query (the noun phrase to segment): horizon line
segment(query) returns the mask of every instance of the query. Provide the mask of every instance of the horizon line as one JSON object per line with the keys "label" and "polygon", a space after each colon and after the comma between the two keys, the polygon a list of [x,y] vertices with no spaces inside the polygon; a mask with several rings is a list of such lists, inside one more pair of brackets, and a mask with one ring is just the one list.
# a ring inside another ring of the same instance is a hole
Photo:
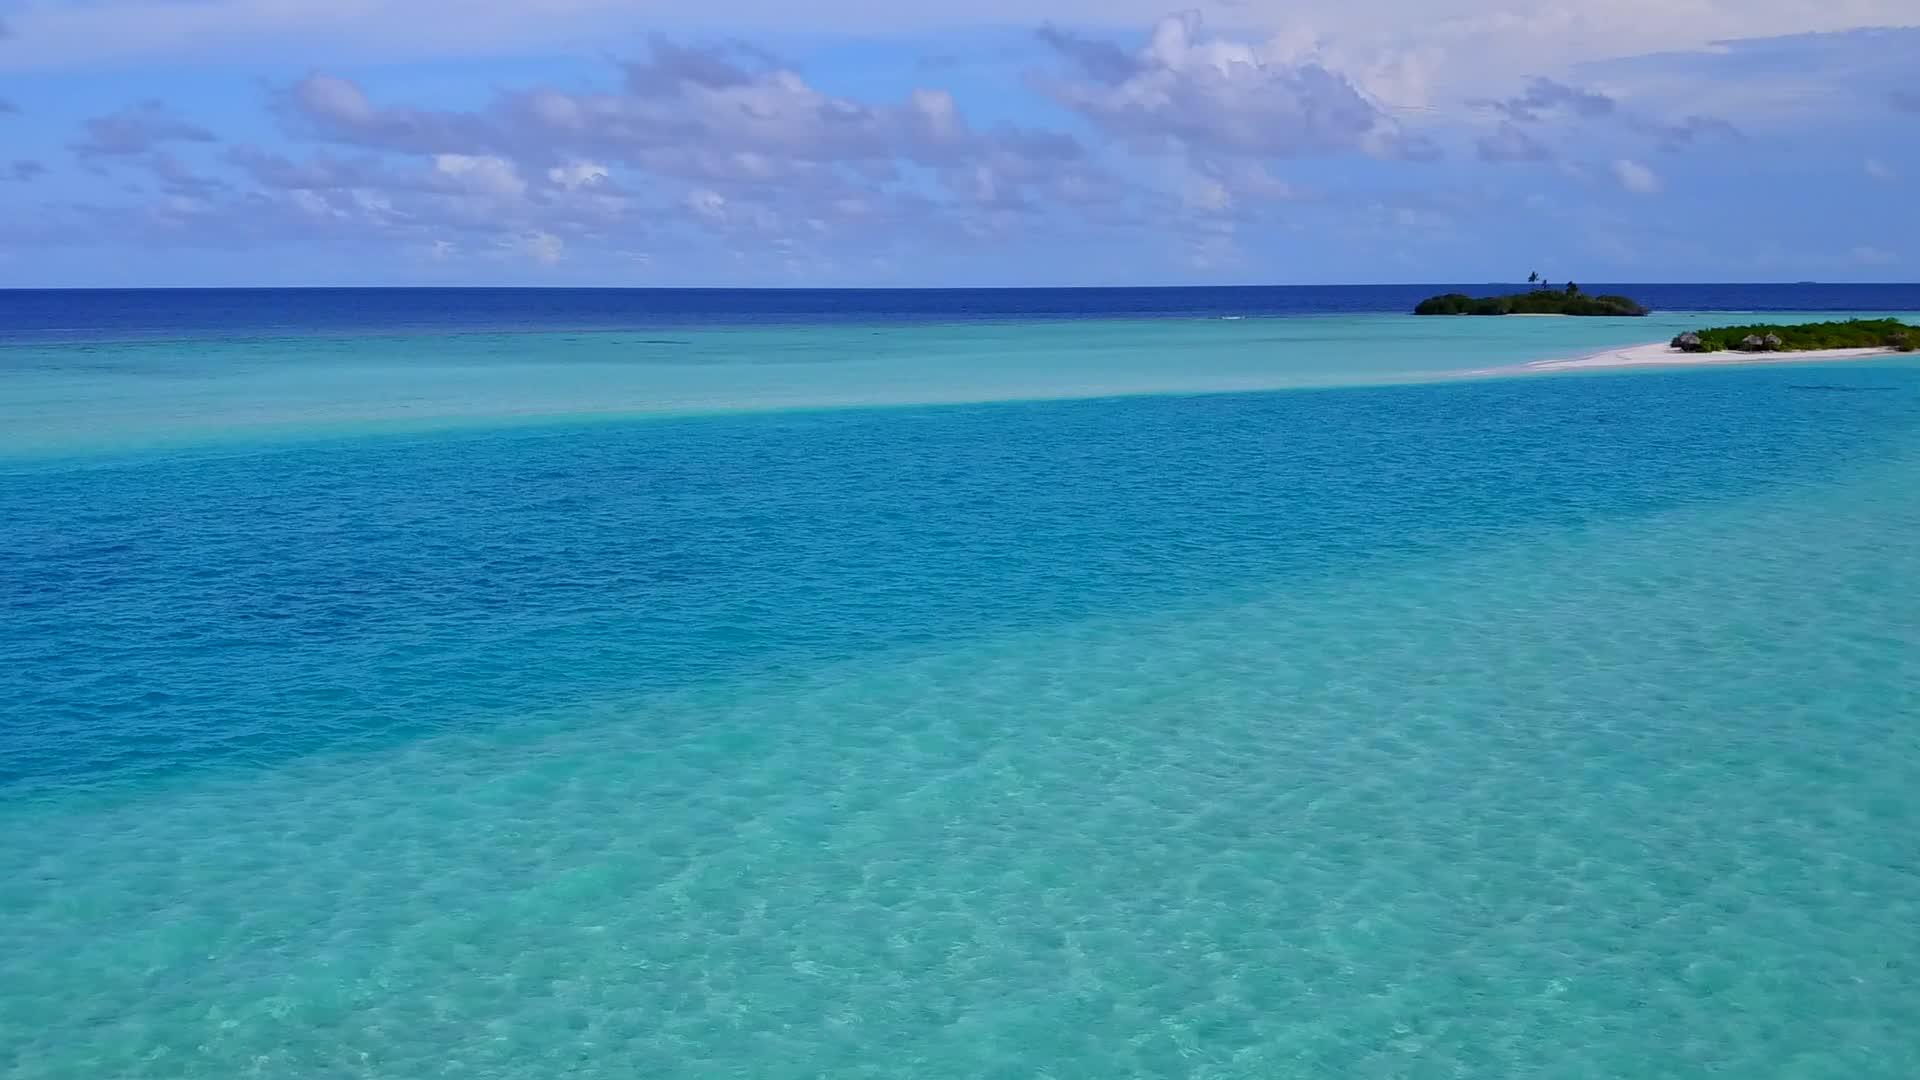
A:
{"label": "horizon line", "polygon": [[[1528,285],[1525,280],[1483,280],[1364,282],[1096,285],[809,286],[801,285],[442,285],[424,284],[402,285],[382,284],[230,285],[0,286],[0,294],[114,292],[183,292],[417,291],[644,292],[874,293],[990,292],[1280,289],[1425,288],[1455,285]],[[1920,281],[1723,280],[1611,280],[1595,278],[1593,284],[1651,287],[1742,286],[1920,287]]]}

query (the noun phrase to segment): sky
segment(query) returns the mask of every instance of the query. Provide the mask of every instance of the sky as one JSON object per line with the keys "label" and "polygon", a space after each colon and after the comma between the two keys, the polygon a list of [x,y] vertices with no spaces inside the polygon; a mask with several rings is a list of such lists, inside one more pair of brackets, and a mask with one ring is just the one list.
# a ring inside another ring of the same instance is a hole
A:
{"label": "sky", "polygon": [[1904,0],[1219,0],[1186,9],[1151,0],[779,0],[536,0],[0,0],[0,287],[299,285],[964,286],[1507,281],[1538,273],[1587,281],[1916,281],[1920,269],[1920,5]]}

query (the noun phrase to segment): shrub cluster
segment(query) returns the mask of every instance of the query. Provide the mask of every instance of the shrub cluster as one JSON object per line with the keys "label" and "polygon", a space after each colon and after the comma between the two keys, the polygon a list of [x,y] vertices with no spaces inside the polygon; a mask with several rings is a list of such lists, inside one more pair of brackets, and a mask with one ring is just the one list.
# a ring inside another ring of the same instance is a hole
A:
{"label": "shrub cluster", "polygon": [[[1849,320],[1792,325],[1760,324],[1702,330],[1675,338],[1673,346],[1699,352],[1738,351],[1799,351],[1856,348],[1893,348],[1907,353],[1920,349],[1920,326],[1912,326],[1893,319],[1853,319]],[[1762,343],[1759,347],[1749,342],[1750,338]]]}

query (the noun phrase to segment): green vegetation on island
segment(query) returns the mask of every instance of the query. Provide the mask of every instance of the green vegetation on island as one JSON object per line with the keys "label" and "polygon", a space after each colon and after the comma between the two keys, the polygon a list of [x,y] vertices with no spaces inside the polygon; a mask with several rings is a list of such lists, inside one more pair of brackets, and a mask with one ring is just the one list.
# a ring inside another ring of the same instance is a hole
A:
{"label": "green vegetation on island", "polygon": [[[1589,296],[1581,292],[1577,284],[1570,282],[1562,290],[1542,286],[1527,292],[1500,296],[1476,298],[1463,293],[1449,293],[1425,299],[1415,309],[1415,315],[1498,315],[1521,314],[1591,316],[1645,316],[1648,310],[1632,299],[1616,295]],[[1541,281],[1537,273],[1529,277],[1529,283]]]}
{"label": "green vegetation on island", "polygon": [[1888,319],[1858,319],[1801,324],[1758,324],[1717,328],[1681,334],[1672,340],[1672,346],[1682,351],[1699,353],[1729,351],[1756,352],[1792,352],[1818,350],[1887,348],[1909,353],[1920,347],[1920,327]]}

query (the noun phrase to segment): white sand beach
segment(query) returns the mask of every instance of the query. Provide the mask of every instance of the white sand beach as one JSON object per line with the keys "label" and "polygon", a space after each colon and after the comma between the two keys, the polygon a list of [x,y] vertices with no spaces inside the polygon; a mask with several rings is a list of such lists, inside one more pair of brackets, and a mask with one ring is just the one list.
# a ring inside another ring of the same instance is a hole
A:
{"label": "white sand beach", "polygon": [[1473,370],[1465,374],[1476,376],[1503,375],[1636,367],[1734,365],[1768,363],[1797,363],[1848,360],[1887,356],[1906,355],[1887,348],[1859,348],[1770,353],[1753,353],[1726,351],[1711,353],[1686,353],[1663,341],[1609,350],[1580,357],[1545,360],[1501,367]]}

